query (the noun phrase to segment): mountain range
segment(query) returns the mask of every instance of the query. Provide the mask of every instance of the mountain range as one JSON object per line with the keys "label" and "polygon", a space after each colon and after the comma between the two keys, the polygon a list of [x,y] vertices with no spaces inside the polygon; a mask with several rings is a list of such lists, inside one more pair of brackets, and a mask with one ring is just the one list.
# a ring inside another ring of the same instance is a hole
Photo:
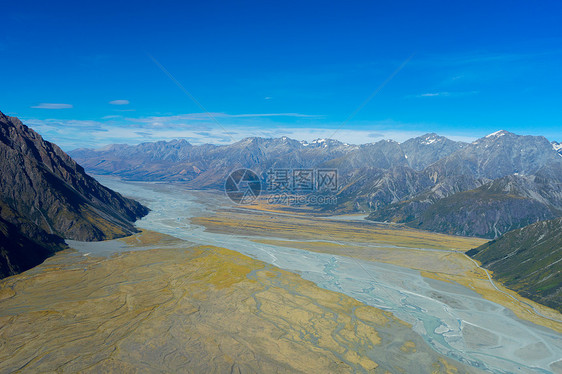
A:
{"label": "mountain range", "polygon": [[410,139],[402,143],[389,140],[360,145],[351,145],[331,139],[319,139],[309,143],[288,138],[247,138],[233,144],[221,146],[207,144],[195,146],[184,140],[162,141],[135,145],[113,145],[98,149],[77,149],[69,153],[91,173],[117,175],[128,180],[184,182],[188,187],[222,189],[228,173],[238,168],[250,168],[265,179],[268,170],[275,168],[333,168],[338,170],[339,187],[336,206],[317,206],[318,210],[327,213],[368,212],[371,220],[404,223],[410,226],[443,233],[491,238],[541,220],[562,216],[562,191],[560,185],[562,178],[562,146],[541,136],[521,136],[502,130],[470,143],[457,142],[433,133]]}
{"label": "mountain range", "polygon": [[70,239],[90,241],[116,238],[128,235],[137,231],[133,224],[135,220],[147,214],[148,209],[134,200],[128,199],[102,185],[85,173],[84,169],[56,145],[44,140],[41,136],[15,118],[6,116],[0,112],[0,210],[0,278],[21,272],[40,263],[51,254],[66,247],[64,239]]}

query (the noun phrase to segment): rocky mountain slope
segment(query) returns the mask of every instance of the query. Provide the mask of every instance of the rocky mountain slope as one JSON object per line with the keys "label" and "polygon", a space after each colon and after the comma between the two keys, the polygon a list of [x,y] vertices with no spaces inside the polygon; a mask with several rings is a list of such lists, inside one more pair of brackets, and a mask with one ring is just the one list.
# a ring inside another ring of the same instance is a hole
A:
{"label": "rocky mountain slope", "polygon": [[478,140],[429,166],[421,172],[433,182],[430,188],[412,197],[380,207],[370,214],[369,219],[377,221],[388,221],[406,223],[411,226],[446,233],[494,238],[510,230],[519,228],[539,220],[553,218],[562,215],[562,159],[544,137],[520,136],[505,131],[501,131]]}
{"label": "rocky mountain slope", "polygon": [[404,153],[410,167],[418,171],[422,170],[441,159],[446,157],[463,148],[467,145],[466,143],[453,141],[445,137],[433,133],[429,133],[418,137],[410,139],[400,144],[400,147]]}
{"label": "rocky mountain slope", "polygon": [[[334,168],[338,170],[338,205],[317,207],[327,212],[342,212],[361,211],[372,212],[370,219],[405,223],[418,227],[436,231],[493,238],[507,231],[544,219],[558,217],[560,213],[558,178],[562,176],[562,158],[557,145],[540,136],[521,136],[502,130],[470,143],[456,142],[432,133],[400,143],[386,140],[358,146],[322,138],[311,143],[301,142],[284,137],[276,139],[250,138],[225,146],[202,145],[194,146],[185,141],[146,143],[135,146],[111,146],[97,150],[79,149],[70,153],[90,171],[101,174],[114,174],[131,180],[152,180],[181,181],[193,188],[222,188],[228,172],[241,167],[250,168],[264,176],[269,168]],[[551,172],[539,173],[543,168],[550,168]]]}
{"label": "rocky mountain slope", "polygon": [[[41,136],[23,124],[16,118],[6,116],[0,112],[0,204],[1,231],[3,236],[0,265],[4,272],[0,276],[11,274],[24,270],[38,261],[40,262],[49,254],[63,246],[62,238],[81,240],[101,240],[125,236],[137,231],[132,222],[146,214],[149,210],[137,202],[123,197],[119,194],[101,185],[94,179],[86,174],[82,168],[57,146],[44,140]],[[39,246],[32,245],[29,240]]]}
{"label": "rocky mountain slope", "polygon": [[562,216],[562,163],[556,163],[541,169],[534,175],[529,176],[511,175],[491,181],[475,189],[460,192],[435,201],[431,203],[418,197],[414,199],[387,206],[372,213],[369,218],[376,221],[388,221],[403,222],[412,227],[458,235],[494,238],[514,229],[520,228],[535,222]]}
{"label": "rocky mountain slope", "polygon": [[[121,145],[113,145],[98,149],[75,149],[69,154],[91,172],[101,174],[114,174],[132,180],[154,180],[187,182],[196,187],[221,187],[225,177],[233,169],[239,167],[251,168],[258,172],[276,168],[336,167],[343,176],[362,168],[386,170],[390,168],[403,166],[418,169],[426,166],[443,156],[448,155],[463,146],[459,143],[432,134],[428,134],[401,144],[386,140],[359,146],[346,144],[332,139],[319,139],[310,143],[297,141],[286,137],[270,139],[260,138],[247,138],[235,143],[223,146],[206,145],[194,146],[184,140],[163,141],[151,143],[143,143],[135,146]],[[409,159],[405,152],[412,154]]]}
{"label": "rocky mountain slope", "polygon": [[468,255],[481,262],[483,266],[493,271],[494,277],[513,290],[530,299],[551,307],[562,312],[562,217],[551,220],[539,222],[517,230],[512,231],[499,238],[467,252]]}
{"label": "rocky mountain slope", "polygon": [[437,181],[441,181],[450,176],[465,175],[475,178],[481,178],[496,179],[513,173],[526,174],[531,174],[550,162],[560,161],[560,156],[556,153],[548,140],[541,136],[523,136],[515,134],[502,130],[481,138],[431,165],[425,172],[430,175]]}
{"label": "rocky mountain slope", "polygon": [[261,174],[272,167],[281,168],[310,167],[341,156],[353,150],[356,146],[349,146],[337,141],[315,142],[308,144],[284,137],[275,139],[247,138],[233,144],[224,146],[206,145],[194,146],[184,140],[176,140],[168,142],[143,143],[137,146],[115,145],[96,150],[86,149],[78,149],[70,152],[71,156],[80,162],[88,171],[99,174],[114,174],[129,180],[158,181],[181,181],[198,188],[222,188],[226,176],[233,170],[240,167],[250,168]]}
{"label": "rocky mountain slope", "polygon": [[[382,206],[416,195],[430,186],[427,182],[428,178],[417,170],[463,147],[464,143],[456,142],[429,133],[401,144],[386,140],[359,146],[346,144],[332,139],[319,139],[310,143],[298,141],[284,137],[275,139],[247,138],[233,144],[224,146],[204,145],[194,146],[182,139],[166,142],[144,143],[136,146],[114,145],[98,149],[78,149],[70,152],[71,156],[83,165],[89,171],[96,174],[112,174],[131,180],[156,181],[181,181],[193,188],[222,188],[226,177],[232,170],[242,167],[249,168],[264,176],[270,168],[337,168],[341,191],[338,198],[341,204],[336,208],[343,211]],[[399,186],[406,180],[412,180],[403,187]]]}

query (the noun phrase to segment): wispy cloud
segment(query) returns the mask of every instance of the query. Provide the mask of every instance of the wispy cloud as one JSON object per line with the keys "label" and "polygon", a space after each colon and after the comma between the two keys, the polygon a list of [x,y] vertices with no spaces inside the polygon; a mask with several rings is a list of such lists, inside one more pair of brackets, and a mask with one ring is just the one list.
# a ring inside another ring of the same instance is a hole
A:
{"label": "wispy cloud", "polygon": [[66,109],[73,108],[73,105],[69,104],[59,103],[41,103],[39,104],[30,108],[41,109]]}
{"label": "wispy cloud", "polygon": [[114,105],[126,105],[130,104],[130,101],[128,100],[113,100],[109,102],[109,104]]}
{"label": "wispy cloud", "polygon": [[418,96],[421,97],[427,97],[444,96],[449,96],[449,93],[447,92],[438,92],[436,93],[425,93]]}
{"label": "wispy cloud", "polygon": [[194,113],[165,116],[153,116],[142,118],[128,118],[128,120],[149,123],[153,122],[162,123],[170,123],[180,121],[206,121],[213,117],[218,119],[222,118],[226,119],[239,118],[253,118],[276,117],[314,118],[324,118],[324,115],[307,114],[297,113],[257,113],[235,114],[230,114],[219,112],[213,113]]}
{"label": "wispy cloud", "polygon": [[221,114],[225,117],[234,118],[246,118],[255,117],[253,118],[262,117],[288,117],[311,118],[322,118],[325,116],[321,115],[312,115],[297,113],[275,113],[253,114],[236,114],[232,115],[226,114]]}
{"label": "wispy cloud", "polygon": [[417,95],[414,97],[456,97],[472,95],[478,94],[478,91],[453,92],[443,91],[441,92],[430,92]]}
{"label": "wispy cloud", "polygon": [[[200,113],[168,117],[152,117],[148,122],[146,118],[135,119],[135,118],[110,117],[96,121],[87,121],[52,119],[41,120],[35,119],[24,119],[24,123],[31,126],[48,140],[56,143],[66,150],[82,147],[95,148],[110,144],[140,144],[138,143],[182,138],[193,144],[229,144],[247,137],[277,138],[285,136],[298,140],[311,141],[318,138],[325,138],[332,134],[337,123],[320,123],[303,126],[272,123],[268,126],[262,126],[263,117],[259,117],[257,122],[250,117],[234,117],[227,123],[226,116],[234,116],[225,114],[224,129],[211,120],[203,121],[199,119]],[[352,144],[361,144],[386,139],[391,139],[400,142],[427,132],[427,126],[414,131],[406,128],[417,126],[387,121],[371,122],[360,128],[351,128],[338,133],[337,140]],[[176,122],[169,120],[173,118],[198,118],[197,121],[180,120]],[[458,140],[472,141],[476,138],[463,138],[452,136],[450,138]],[[226,128],[229,134],[224,134]]]}

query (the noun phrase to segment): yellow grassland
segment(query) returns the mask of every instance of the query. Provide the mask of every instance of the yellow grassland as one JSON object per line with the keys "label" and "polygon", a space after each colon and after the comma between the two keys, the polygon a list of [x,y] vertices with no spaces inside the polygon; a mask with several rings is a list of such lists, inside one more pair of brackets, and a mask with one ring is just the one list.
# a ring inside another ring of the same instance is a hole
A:
{"label": "yellow grassland", "polygon": [[[393,264],[419,270],[424,277],[458,283],[474,290],[485,298],[508,308],[521,318],[562,333],[562,315],[554,310],[525,298],[504,287],[498,282],[491,283],[484,269],[480,268],[463,253],[467,250],[476,247],[487,241],[482,239],[452,236],[411,229],[400,225],[368,223],[287,215],[269,214],[257,211],[253,213],[230,211],[226,214],[196,218],[191,221],[204,226],[211,231],[271,237],[271,239],[255,239],[256,242],[348,256],[366,260]],[[436,250],[420,250],[420,248]]]}
{"label": "yellow grassland", "polygon": [[[134,247],[144,246],[161,248],[121,253],[105,258],[86,256],[70,251],[59,253],[32,270],[0,281],[0,372],[155,372],[291,372],[321,373],[330,372],[406,372],[412,363],[441,372],[453,369],[463,372],[474,371],[435,353],[409,327],[388,313],[365,305],[348,296],[322,289],[294,274],[226,249],[208,246],[196,246],[162,234],[144,231],[120,240]],[[373,359],[373,351],[382,357],[379,363]]]}

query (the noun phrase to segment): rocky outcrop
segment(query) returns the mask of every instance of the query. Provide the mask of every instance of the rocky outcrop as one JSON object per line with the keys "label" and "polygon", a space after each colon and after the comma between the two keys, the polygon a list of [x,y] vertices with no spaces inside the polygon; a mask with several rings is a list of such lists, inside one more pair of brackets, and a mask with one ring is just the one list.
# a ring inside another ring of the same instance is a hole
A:
{"label": "rocky outcrop", "polygon": [[[101,240],[125,236],[137,231],[134,227],[133,222],[147,213],[148,209],[137,202],[126,198],[102,185],[85,173],[83,168],[74,161],[57,146],[45,140],[38,134],[23,124],[16,118],[6,116],[0,112],[0,201],[2,205],[1,216],[3,223],[3,231],[8,243],[16,243],[4,246],[3,267],[22,270],[29,267],[15,258],[26,257],[20,252],[36,247],[22,244],[30,240],[43,247],[45,251],[34,251],[44,254],[60,248],[61,241],[53,237],[81,240]],[[15,257],[14,252],[19,245],[22,248]],[[44,243],[45,235],[49,235],[51,239]],[[19,232],[24,238],[16,237]]]}

